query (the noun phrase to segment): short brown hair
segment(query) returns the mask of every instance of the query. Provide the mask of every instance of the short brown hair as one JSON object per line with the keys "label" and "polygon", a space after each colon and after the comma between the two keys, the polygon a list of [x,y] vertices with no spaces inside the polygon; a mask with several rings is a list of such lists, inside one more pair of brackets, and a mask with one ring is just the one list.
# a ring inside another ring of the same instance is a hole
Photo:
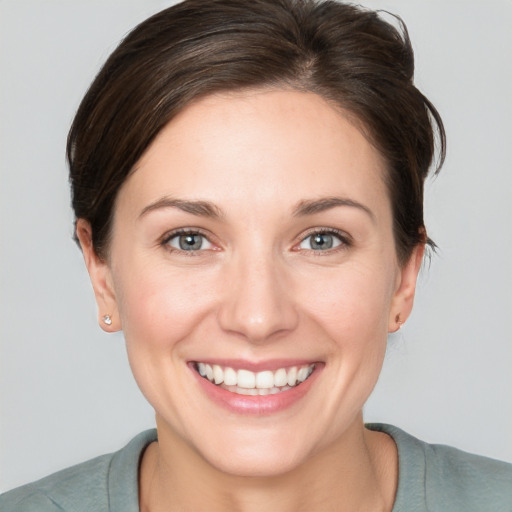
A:
{"label": "short brown hair", "polygon": [[404,262],[415,245],[426,241],[423,214],[423,185],[433,160],[436,127],[440,143],[439,168],[445,156],[445,134],[439,113],[413,84],[414,63],[413,52],[405,24],[396,16],[398,28],[383,20],[377,12],[330,0],[187,0],[154,15],[136,27],[110,56],[95,79],[81,103],[69,133],[67,146],[73,206],[76,218],[84,218],[91,224],[93,245],[99,257],[106,257],[116,195],[136,163],[163,127],[192,100],[215,92],[249,88],[292,88],[319,94],[359,121],[366,135],[384,157],[388,167],[386,180],[392,204],[397,255]]}

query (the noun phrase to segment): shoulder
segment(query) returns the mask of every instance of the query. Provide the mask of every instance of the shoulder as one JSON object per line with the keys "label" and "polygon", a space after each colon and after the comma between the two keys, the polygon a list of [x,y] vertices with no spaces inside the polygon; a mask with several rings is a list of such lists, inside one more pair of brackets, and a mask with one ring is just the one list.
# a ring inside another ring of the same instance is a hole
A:
{"label": "shoulder", "polygon": [[60,512],[67,511],[78,512],[85,511],[105,512],[116,509],[111,505],[122,500],[122,508],[129,512],[133,503],[137,505],[133,510],[138,510],[138,492],[137,485],[139,459],[145,447],[156,438],[156,431],[152,430],[139,434],[127,445],[117,452],[101,456],[58,472],[37,481],[12,490],[0,496],[0,511],[5,512]]}
{"label": "shoulder", "polygon": [[425,458],[425,470],[427,486],[427,501],[441,505],[447,503],[456,495],[456,502],[467,510],[490,511],[512,511],[512,465],[504,462],[464,452],[454,448],[442,445],[431,445],[423,443]]}
{"label": "shoulder", "polygon": [[8,492],[0,496],[0,508],[2,512],[19,511],[27,512],[36,511],[40,512],[70,510],[93,510],[102,511],[107,509],[100,505],[107,502],[107,489],[106,485],[108,470],[113,454],[101,456],[91,460],[58,472],[35,482],[23,486]]}
{"label": "shoulder", "polygon": [[399,482],[394,512],[411,510],[410,503],[414,502],[418,506],[413,510],[430,511],[445,510],[467,512],[475,511],[482,512],[512,512],[512,464],[465,452],[449,446],[425,443],[397,428],[390,425],[372,424],[368,428],[385,432],[393,438],[398,448],[399,460]]}

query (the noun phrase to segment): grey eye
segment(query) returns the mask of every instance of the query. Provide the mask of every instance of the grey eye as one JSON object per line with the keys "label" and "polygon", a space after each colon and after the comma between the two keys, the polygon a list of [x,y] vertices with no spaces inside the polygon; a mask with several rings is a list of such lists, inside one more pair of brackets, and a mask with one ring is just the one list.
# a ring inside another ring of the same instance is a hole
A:
{"label": "grey eye", "polygon": [[333,234],[329,233],[315,233],[310,235],[303,240],[299,246],[302,249],[312,250],[319,251],[328,250],[339,246],[342,242],[339,237]]}
{"label": "grey eye", "polygon": [[196,251],[203,250],[211,248],[211,244],[206,238],[206,237],[198,233],[187,233],[176,235],[170,239],[168,243],[171,247],[184,251]]}

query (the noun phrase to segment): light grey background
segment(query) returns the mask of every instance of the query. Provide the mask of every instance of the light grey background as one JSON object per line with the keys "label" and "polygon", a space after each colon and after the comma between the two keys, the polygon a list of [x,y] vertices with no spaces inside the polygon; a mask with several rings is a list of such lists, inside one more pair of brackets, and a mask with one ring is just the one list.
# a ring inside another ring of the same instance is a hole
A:
{"label": "light grey background", "polygon": [[[0,489],[5,490],[93,456],[119,448],[139,430],[153,426],[153,414],[133,382],[125,354],[122,335],[106,335],[97,327],[95,303],[80,253],[71,240],[72,229],[64,151],[66,133],[78,103],[100,65],[122,37],[133,25],[170,3],[159,0],[0,0],[0,419]],[[450,146],[445,167],[438,180],[429,182],[427,194],[427,225],[441,250],[421,276],[415,313],[399,335],[393,337],[382,377],[366,408],[366,420],[391,422],[428,441],[452,444],[462,449],[512,461],[512,214],[512,50],[512,2],[504,0],[479,1],[469,0],[375,0],[364,4],[400,13],[408,25],[417,54],[417,83],[443,114]]]}

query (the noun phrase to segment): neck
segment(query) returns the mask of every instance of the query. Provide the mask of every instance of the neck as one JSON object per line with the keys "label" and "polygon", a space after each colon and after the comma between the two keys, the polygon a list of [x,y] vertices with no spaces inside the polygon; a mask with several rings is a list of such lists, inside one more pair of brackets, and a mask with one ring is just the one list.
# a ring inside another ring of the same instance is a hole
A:
{"label": "neck", "polygon": [[397,453],[395,443],[385,434],[366,430],[360,415],[341,438],[327,449],[316,453],[301,465],[286,473],[270,477],[250,477],[227,474],[212,466],[184,441],[159,425],[159,442],[149,446],[143,457],[140,473],[140,503],[142,512],[169,512],[180,510],[196,510],[250,512],[271,509],[287,512],[319,510],[354,511],[363,510],[388,511],[392,509],[397,483]]}

